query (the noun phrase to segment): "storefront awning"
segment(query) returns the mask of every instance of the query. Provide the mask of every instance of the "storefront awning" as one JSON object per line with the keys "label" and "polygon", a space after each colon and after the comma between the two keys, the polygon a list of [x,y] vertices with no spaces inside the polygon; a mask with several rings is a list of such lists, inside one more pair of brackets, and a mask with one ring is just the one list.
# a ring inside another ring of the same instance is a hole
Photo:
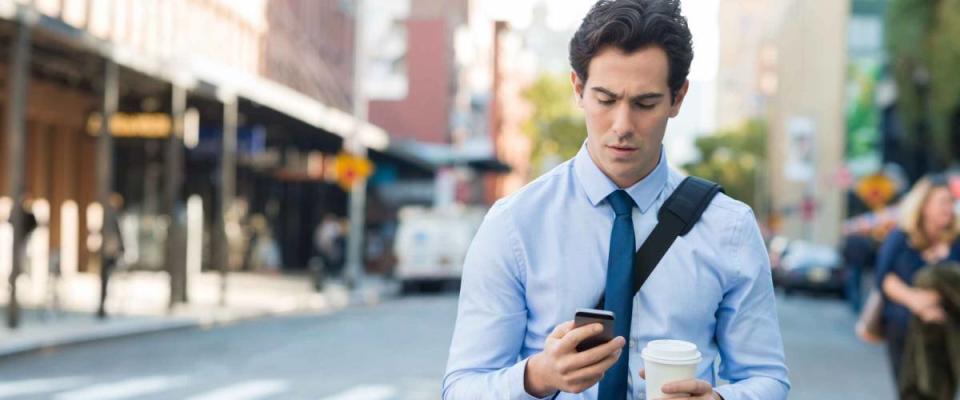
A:
{"label": "storefront awning", "polygon": [[478,172],[507,173],[511,171],[512,167],[497,158],[488,146],[465,146],[458,148],[450,145],[426,143],[411,141],[396,140],[390,143],[390,149],[393,153],[417,157],[435,167],[450,167],[461,166],[470,168]]}

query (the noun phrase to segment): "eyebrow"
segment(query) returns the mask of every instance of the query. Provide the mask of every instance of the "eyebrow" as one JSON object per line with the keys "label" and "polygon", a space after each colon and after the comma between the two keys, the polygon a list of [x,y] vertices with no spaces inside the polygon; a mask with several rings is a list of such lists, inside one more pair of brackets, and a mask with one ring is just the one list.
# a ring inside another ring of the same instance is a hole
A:
{"label": "eyebrow", "polygon": [[[651,92],[631,97],[631,101],[639,101],[657,99],[664,97],[664,94]],[[616,94],[609,90],[605,88],[599,87],[592,87],[591,90],[611,97],[618,100],[622,97]]]}

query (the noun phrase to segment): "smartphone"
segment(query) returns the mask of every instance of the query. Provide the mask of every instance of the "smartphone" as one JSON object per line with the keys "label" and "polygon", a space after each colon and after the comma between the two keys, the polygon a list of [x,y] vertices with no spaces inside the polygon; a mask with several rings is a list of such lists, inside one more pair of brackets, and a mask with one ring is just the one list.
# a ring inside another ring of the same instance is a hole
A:
{"label": "smartphone", "polygon": [[603,325],[603,332],[586,339],[578,344],[577,349],[578,352],[587,350],[597,346],[608,342],[614,338],[614,326],[615,314],[611,311],[592,309],[578,309],[575,314],[575,328],[596,323]]}

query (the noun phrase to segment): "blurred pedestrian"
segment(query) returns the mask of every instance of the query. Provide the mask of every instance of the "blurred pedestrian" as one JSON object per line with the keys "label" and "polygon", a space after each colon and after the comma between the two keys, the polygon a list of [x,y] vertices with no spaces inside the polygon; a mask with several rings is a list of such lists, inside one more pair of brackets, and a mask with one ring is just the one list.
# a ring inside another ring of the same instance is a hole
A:
{"label": "blurred pedestrian", "polygon": [[845,237],[842,248],[843,259],[848,272],[844,293],[851,307],[855,313],[859,313],[865,296],[862,292],[863,276],[865,271],[872,268],[876,264],[877,242],[871,237],[865,234],[853,233]]}
{"label": "blurred pedestrian", "polygon": [[342,272],[345,256],[345,236],[346,223],[333,214],[328,214],[323,217],[322,222],[316,227],[314,235],[314,245],[319,256],[322,261],[325,274],[334,275],[338,275]]}
{"label": "blurred pedestrian", "polygon": [[275,274],[280,272],[280,265],[281,261],[278,246],[274,238],[268,222],[265,215],[257,213],[251,217],[251,244],[248,248],[249,269],[260,272],[265,272]]}
{"label": "blurred pedestrian", "polygon": [[889,234],[880,249],[877,261],[877,284],[882,292],[884,301],[882,316],[890,363],[895,379],[900,380],[905,340],[911,317],[915,316],[925,323],[941,323],[945,317],[937,291],[914,287],[914,277],[921,268],[947,260],[960,262],[960,244],[957,239],[960,228],[960,220],[955,217],[954,208],[956,200],[950,190],[945,176],[938,174],[921,178],[903,199],[899,207],[901,213],[899,226]]}
{"label": "blurred pedestrian", "polygon": [[[112,193],[109,198],[108,203],[110,219],[103,221],[105,222],[102,229],[101,266],[100,270],[101,280],[101,289],[97,317],[101,319],[106,318],[106,301],[108,293],[108,286],[110,277],[114,271],[119,265],[124,253],[124,244],[119,222],[124,203],[123,197],[117,193]],[[105,211],[104,217],[106,220],[108,215]]]}
{"label": "blurred pedestrian", "polygon": [[940,295],[945,320],[941,323],[925,323],[916,316],[912,317],[906,337],[898,386],[901,400],[956,400],[957,385],[960,374],[960,264],[948,261],[925,267],[917,272],[914,279],[915,287],[934,291]]}

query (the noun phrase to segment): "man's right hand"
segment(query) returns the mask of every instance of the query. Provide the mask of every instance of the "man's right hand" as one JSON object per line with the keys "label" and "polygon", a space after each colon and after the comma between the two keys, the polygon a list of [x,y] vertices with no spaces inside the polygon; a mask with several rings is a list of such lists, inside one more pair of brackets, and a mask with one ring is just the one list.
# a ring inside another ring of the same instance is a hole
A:
{"label": "man's right hand", "polygon": [[557,326],[546,340],[544,351],[533,356],[528,360],[524,376],[524,383],[527,393],[536,397],[546,397],[558,391],[573,393],[580,393],[591,387],[601,380],[605,371],[618,360],[625,342],[624,337],[617,337],[607,343],[582,352],[577,352],[576,348],[579,343],[590,337],[601,333],[603,329],[600,324],[591,324],[574,329],[574,321],[568,321]]}

